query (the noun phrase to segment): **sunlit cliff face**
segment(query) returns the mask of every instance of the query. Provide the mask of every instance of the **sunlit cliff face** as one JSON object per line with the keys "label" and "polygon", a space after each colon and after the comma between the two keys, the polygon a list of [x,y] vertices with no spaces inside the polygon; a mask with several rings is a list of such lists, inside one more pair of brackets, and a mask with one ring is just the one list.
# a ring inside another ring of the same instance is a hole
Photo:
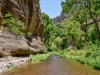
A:
{"label": "sunlit cliff face", "polygon": [[36,35],[38,34],[43,35],[44,27],[43,26],[43,22],[41,16],[41,12],[40,7],[39,0],[0,0],[0,9],[1,7],[0,14],[0,27],[1,29],[2,16],[5,16],[3,15],[9,12],[13,15],[14,18],[17,18],[23,22],[26,27],[27,27],[25,32],[29,32],[33,34],[37,34]]}

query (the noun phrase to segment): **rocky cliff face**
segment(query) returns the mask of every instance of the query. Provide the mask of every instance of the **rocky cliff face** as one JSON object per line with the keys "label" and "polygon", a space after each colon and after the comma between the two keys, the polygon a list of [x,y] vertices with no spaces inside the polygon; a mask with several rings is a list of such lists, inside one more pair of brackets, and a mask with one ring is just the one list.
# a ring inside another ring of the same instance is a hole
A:
{"label": "rocky cliff face", "polygon": [[[3,57],[1,56],[12,55],[22,55],[26,54],[24,55],[30,54],[35,52],[39,52],[43,53],[43,39],[40,37],[43,36],[44,29],[43,22],[41,16],[41,12],[40,7],[39,0],[0,0],[0,56]],[[36,36],[31,36],[27,38],[32,39],[29,41],[27,40],[23,37],[17,36],[19,35],[14,35],[10,33],[4,33],[2,26],[2,22],[4,15],[4,14],[8,13],[8,12],[12,14],[14,18],[16,18],[20,20],[22,24],[22,25],[26,26],[25,33],[29,32],[33,34],[31,35],[35,35]]]}
{"label": "rocky cliff face", "polygon": [[54,18],[53,19],[54,24],[58,26],[60,25],[62,21],[63,21],[67,18],[70,18],[70,14],[69,13],[65,13],[61,12],[60,16],[58,16]]}
{"label": "rocky cliff face", "polygon": [[28,31],[32,33],[33,34],[38,34],[43,35],[43,31],[44,29],[42,20],[41,16],[41,12],[40,7],[39,0],[0,0],[0,28],[1,26],[1,22],[3,18],[4,14],[8,13],[9,11],[13,16],[14,18],[18,18],[19,19],[23,22],[24,22],[27,27],[26,31]]}

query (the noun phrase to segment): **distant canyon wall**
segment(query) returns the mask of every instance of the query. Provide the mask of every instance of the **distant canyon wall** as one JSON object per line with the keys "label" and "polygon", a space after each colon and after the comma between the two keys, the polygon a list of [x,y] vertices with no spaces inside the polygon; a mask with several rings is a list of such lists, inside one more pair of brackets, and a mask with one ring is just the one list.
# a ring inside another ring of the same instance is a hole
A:
{"label": "distant canyon wall", "polygon": [[61,12],[60,15],[54,18],[53,17],[53,21],[56,26],[60,26],[60,25],[65,19],[69,19],[70,18],[70,14],[69,13],[65,13]]}

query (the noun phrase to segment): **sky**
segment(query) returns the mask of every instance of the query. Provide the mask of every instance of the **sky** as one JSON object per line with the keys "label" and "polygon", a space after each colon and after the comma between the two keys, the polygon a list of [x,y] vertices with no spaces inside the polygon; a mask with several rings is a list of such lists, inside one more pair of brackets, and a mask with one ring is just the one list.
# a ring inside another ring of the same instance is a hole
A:
{"label": "sky", "polygon": [[51,19],[52,18],[56,18],[55,17],[60,15],[61,9],[61,0],[40,0],[40,4],[41,12],[43,12],[49,15]]}

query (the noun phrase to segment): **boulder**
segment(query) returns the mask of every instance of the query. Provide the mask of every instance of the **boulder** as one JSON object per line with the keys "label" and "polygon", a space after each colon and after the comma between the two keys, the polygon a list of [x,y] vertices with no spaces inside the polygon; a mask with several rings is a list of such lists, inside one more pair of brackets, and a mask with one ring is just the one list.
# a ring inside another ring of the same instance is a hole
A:
{"label": "boulder", "polygon": [[[29,54],[29,45],[27,44],[27,40],[23,37],[15,35],[9,34],[0,34],[0,51],[4,51],[3,52],[3,56],[10,55],[10,54],[13,55],[24,55]],[[3,50],[1,50],[1,49],[2,49]],[[7,55],[7,53],[8,53],[8,54]]]}
{"label": "boulder", "polygon": [[35,41],[33,42],[28,41],[27,39],[22,36],[17,35],[10,33],[6,34],[8,33],[1,33],[0,36],[0,57],[7,56],[24,56],[36,53],[44,53],[44,48],[43,44],[40,44],[41,39],[36,39],[34,36]]}

